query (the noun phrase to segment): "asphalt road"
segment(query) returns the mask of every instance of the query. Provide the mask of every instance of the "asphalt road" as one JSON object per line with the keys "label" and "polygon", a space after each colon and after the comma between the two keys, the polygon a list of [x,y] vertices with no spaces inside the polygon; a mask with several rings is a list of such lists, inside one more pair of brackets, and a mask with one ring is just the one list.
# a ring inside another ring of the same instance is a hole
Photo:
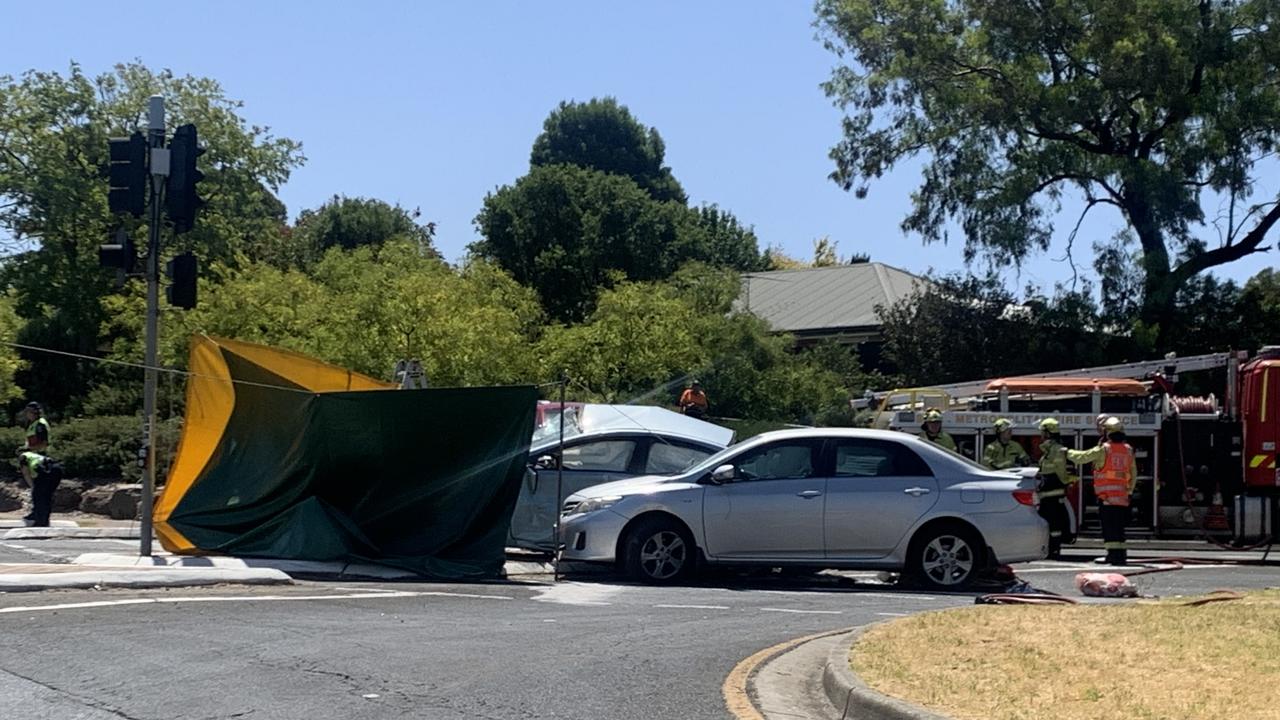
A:
{"label": "asphalt road", "polygon": [[[69,591],[0,595],[0,631],[7,647],[0,657],[0,717],[29,718],[441,718],[725,718],[720,686],[735,664],[758,650],[794,637],[973,602],[972,596],[910,592],[854,577],[793,578],[727,576],[686,587],[656,588],[629,585],[607,575],[552,584],[303,583],[292,587],[157,591]],[[1138,579],[1145,593],[1194,594],[1222,587],[1247,588],[1280,585],[1276,567],[1200,567]],[[1019,568],[1021,576],[1043,588],[1066,592],[1083,563],[1034,563]]]}

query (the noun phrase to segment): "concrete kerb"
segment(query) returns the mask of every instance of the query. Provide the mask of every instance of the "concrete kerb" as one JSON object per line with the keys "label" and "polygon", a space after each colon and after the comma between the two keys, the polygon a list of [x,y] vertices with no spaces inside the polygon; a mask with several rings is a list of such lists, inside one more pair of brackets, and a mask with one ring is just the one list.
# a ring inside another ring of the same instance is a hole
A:
{"label": "concrete kerb", "polygon": [[[25,528],[26,526],[21,519],[4,518],[0,518],[0,529],[11,528]],[[50,520],[50,526],[54,528],[74,528],[79,527],[79,523],[72,520]]]}
{"label": "concrete kerb", "polygon": [[940,715],[903,701],[884,695],[873,690],[854,673],[850,665],[850,655],[854,644],[870,629],[882,623],[876,623],[855,629],[834,646],[828,656],[823,673],[823,690],[839,718],[857,718],[861,720],[952,720],[946,716]]}
{"label": "concrete kerb", "polygon": [[54,527],[23,527],[6,530],[0,537],[5,540],[73,539],[96,538],[127,539],[141,539],[139,527]]}
{"label": "concrete kerb", "polygon": [[[288,560],[265,558],[242,558],[223,556],[184,556],[158,554],[145,558],[133,555],[98,553],[88,553],[77,556],[72,562],[77,565],[117,567],[161,567],[191,569],[205,568],[244,569],[262,568],[276,570],[297,578],[334,578],[384,580],[420,580],[421,576],[411,572],[390,567],[370,564],[357,564],[341,562]],[[551,566],[547,563],[524,561],[507,561],[504,570],[506,577],[551,574]]]}
{"label": "concrete kerb", "polygon": [[0,574],[0,592],[27,592],[59,589],[188,587],[226,584],[259,585],[290,584],[293,580],[286,574],[277,570],[261,568],[256,569],[206,568],[202,569],[182,568],[148,568],[144,569],[99,569],[64,572]]}

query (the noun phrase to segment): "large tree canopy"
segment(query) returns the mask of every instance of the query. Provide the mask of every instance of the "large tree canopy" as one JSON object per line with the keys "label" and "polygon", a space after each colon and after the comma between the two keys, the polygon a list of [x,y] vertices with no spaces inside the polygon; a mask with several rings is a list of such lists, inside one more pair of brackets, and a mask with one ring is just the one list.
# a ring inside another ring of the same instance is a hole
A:
{"label": "large tree canopy", "polygon": [[472,254],[495,261],[520,283],[535,288],[550,316],[563,321],[580,321],[592,311],[599,289],[613,286],[621,278],[644,282],[666,278],[685,262],[695,260],[739,270],[762,269],[755,235],[730,215],[712,206],[692,209],[676,202],[657,202],[628,177],[572,165],[533,166],[528,175],[488,196],[475,222],[483,238],[470,246]]}
{"label": "large tree canopy", "polygon": [[656,128],[646,127],[634,118],[627,107],[621,105],[613,98],[608,97],[585,102],[562,102],[545,121],[543,131],[535,141],[529,162],[533,167],[557,164],[575,165],[629,177],[657,201],[673,201],[683,204],[687,201],[685,193],[664,162],[665,145]]}
{"label": "large tree canopy", "polygon": [[[271,135],[268,128],[250,125],[239,116],[240,102],[228,99],[216,81],[153,71],[133,62],[91,79],[73,64],[68,74],[29,71],[19,78],[0,76],[0,245],[6,282],[15,292],[17,313],[27,321],[17,336],[27,344],[82,353],[96,352],[103,315],[100,299],[111,292],[110,276],[98,269],[97,246],[106,241],[113,224],[121,221],[142,246],[147,231],[135,221],[111,218],[107,206],[108,137],[128,134],[144,123],[148,96],[164,95],[170,127],[194,121],[206,153],[200,161],[206,177],[199,190],[208,203],[193,231],[168,244],[168,250],[194,248],[203,260],[237,261],[266,253],[284,226],[284,208],[272,193],[302,160],[298,143]],[[91,366],[62,358],[31,355],[27,370],[19,371],[19,385],[55,407],[62,407],[93,373]]]}
{"label": "large tree canopy", "polygon": [[365,246],[377,246],[393,239],[407,240],[417,246],[423,254],[438,255],[432,244],[435,231],[434,223],[419,223],[420,210],[410,211],[377,199],[353,198],[336,195],[319,208],[302,210],[293,231],[298,249],[315,260],[331,247],[350,249]]}
{"label": "large tree canopy", "polygon": [[[900,162],[923,152],[929,157],[904,228],[932,241],[945,240],[947,223],[957,219],[964,229],[967,255],[1017,262],[1051,244],[1054,217],[1063,194],[1071,190],[1083,197],[1085,212],[1098,205],[1117,208],[1141,246],[1142,321],[1162,332],[1169,325],[1179,289],[1200,272],[1266,249],[1267,234],[1280,218],[1280,204],[1256,184],[1280,136],[1280,2],[1260,0],[818,0],[818,23],[827,47],[846,60],[824,87],[845,111],[844,138],[833,150],[834,180],[864,196],[870,183]],[[1203,204],[1218,201],[1226,207],[1215,236],[1207,224]]]}

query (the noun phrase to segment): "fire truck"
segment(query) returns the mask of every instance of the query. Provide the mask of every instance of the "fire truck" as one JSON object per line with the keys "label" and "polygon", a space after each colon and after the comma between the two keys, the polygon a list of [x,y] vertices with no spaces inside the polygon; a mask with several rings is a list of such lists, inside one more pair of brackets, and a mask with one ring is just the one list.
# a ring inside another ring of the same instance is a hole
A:
{"label": "fire truck", "polygon": [[[993,422],[1000,417],[1013,421],[1015,439],[1036,459],[1040,458],[1038,422],[1047,417],[1058,418],[1064,445],[1081,450],[1100,442],[1095,418],[1101,414],[1121,418],[1136,456],[1139,476],[1131,507],[1130,534],[1137,537],[1200,538],[1235,547],[1270,545],[1280,492],[1280,474],[1276,462],[1280,431],[1280,347],[1266,347],[1252,356],[1245,352],[1229,352],[1013,377],[875,393],[875,426],[920,434],[923,411],[935,408],[943,413],[943,429],[954,438],[961,454],[980,460],[986,444],[994,441]],[[1089,466],[1078,468],[1082,479],[1068,491],[1072,521],[1081,535],[1097,534],[1099,525]],[[1210,377],[1220,391],[1198,396],[1178,395],[1179,374]]]}

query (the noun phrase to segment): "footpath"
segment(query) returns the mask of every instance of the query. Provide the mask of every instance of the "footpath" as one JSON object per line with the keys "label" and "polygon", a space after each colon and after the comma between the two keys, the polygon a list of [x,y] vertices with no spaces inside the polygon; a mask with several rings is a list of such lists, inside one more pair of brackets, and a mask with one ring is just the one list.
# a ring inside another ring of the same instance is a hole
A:
{"label": "footpath", "polygon": [[[48,528],[26,528],[15,512],[0,515],[0,593],[66,589],[191,587],[225,584],[254,585],[290,584],[296,580],[354,580],[399,581],[423,580],[420,576],[407,571],[371,564],[214,556],[170,555],[153,539],[151,557],[139,556],[140,529],[138,523],[97,517],[53,520]],[[533,577],[553,573],[552,565],[539,556],[509,552],[504,571],[507,577]]]}

